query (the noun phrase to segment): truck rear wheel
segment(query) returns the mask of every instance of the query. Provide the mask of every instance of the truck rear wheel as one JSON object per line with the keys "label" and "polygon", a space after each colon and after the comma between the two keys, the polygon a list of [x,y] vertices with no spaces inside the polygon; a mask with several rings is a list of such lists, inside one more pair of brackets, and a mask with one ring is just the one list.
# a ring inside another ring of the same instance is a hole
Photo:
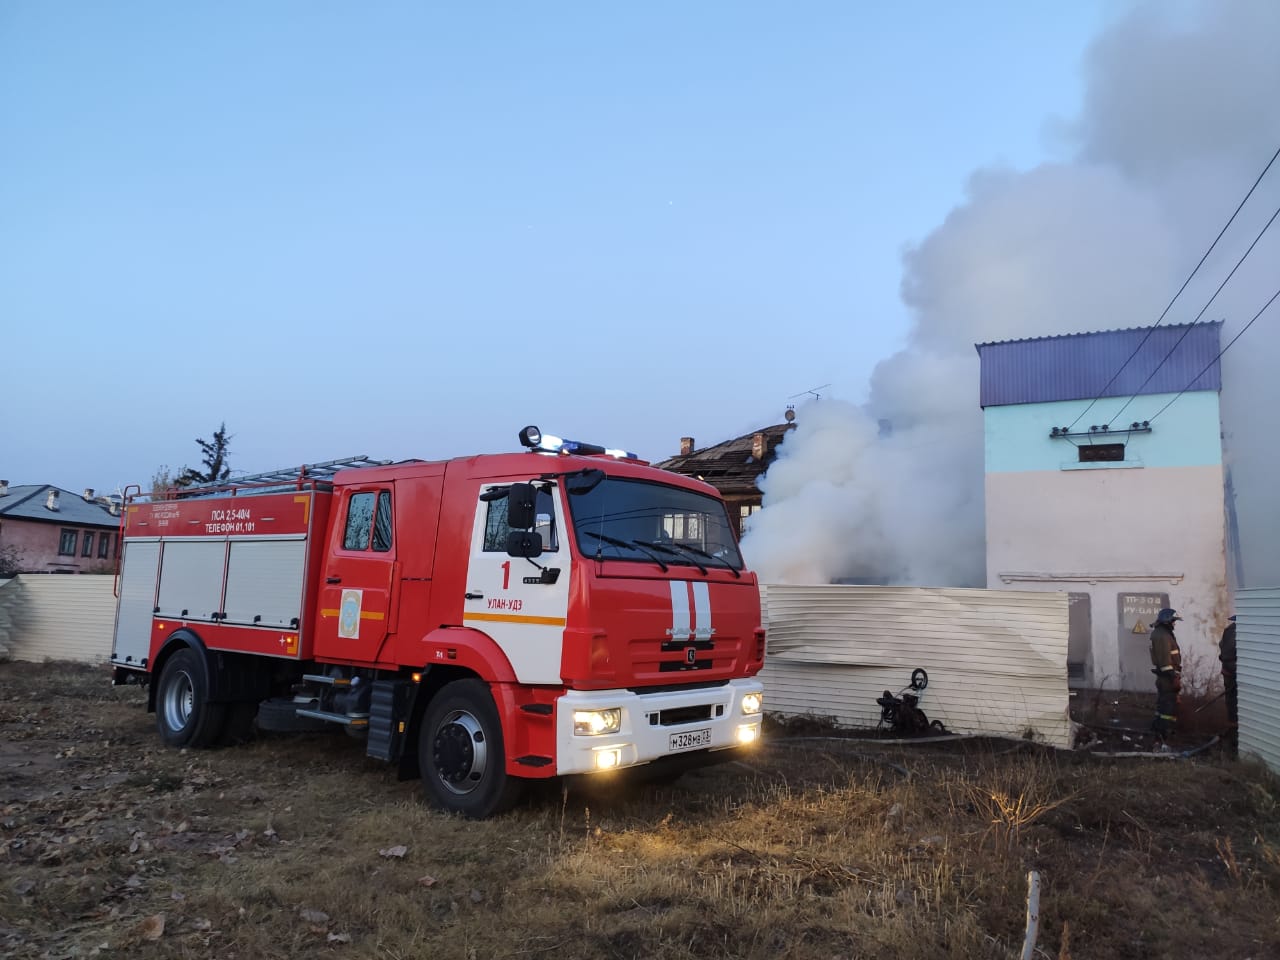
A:
{"label": "truck rear wheel", "polygon": [[225,718],[225,704],[208,702],[209,683],[206,660],[199,652],[190,648],[185,648],[174,653],[165,663],[161,671],[156,698],[157,723],[161,739],[170,746],[199,748],[209,746],[216,742],[223,730]]}
{"label": "truck rear wheel", "polygon": [[486,684],[476,679],[455,680],[442,688],[427,707],[418,743],[419,764],[426,794],[433,803],[442,809],[478,819],[506,811],[517,802],[524,787],[523,781],[507,775],[500,720],[492,697]]}

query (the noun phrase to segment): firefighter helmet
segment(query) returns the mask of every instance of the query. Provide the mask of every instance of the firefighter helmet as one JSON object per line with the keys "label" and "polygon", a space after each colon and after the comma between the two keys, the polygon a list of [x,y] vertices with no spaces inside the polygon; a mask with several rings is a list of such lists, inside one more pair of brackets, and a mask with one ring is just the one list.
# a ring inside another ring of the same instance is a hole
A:
{"label": "firefighter helmet", "polygon": [[1163,624],[1171,626],[1176,621],[1183,619],[1177,615],[1175,610],[1171,608],[1164,608],[1159,611],[1156,620],[1156,624]]}

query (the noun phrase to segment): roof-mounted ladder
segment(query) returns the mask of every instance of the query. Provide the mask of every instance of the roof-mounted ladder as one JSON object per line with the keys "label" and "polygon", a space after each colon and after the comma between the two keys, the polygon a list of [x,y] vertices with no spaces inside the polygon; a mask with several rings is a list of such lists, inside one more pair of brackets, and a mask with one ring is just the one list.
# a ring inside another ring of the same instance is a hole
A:
{"label": "roof-mounted ladder", "polygon": [[237,477],[223,481],[214,481],[175,488],[170,493],[181,498],[221,494],[254,493],[270,492],[273,488],[290,487],[301,487],[312,482],[320,482],[332,480],[336,473],[342,470],[390,465],[395,461],[371,459],[366,455],[359,455]]}

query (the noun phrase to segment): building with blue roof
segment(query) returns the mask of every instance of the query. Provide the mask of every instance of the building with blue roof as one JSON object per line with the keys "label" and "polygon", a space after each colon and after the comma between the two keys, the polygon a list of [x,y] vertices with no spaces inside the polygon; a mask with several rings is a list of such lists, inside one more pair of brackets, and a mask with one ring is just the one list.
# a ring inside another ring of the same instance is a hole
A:
{"label": "building with blue roof", "polygon": [[1219,322],[1118,330],[978,344],[984,416],[987,580],[991,588],[1065,591],[1070,595],[1069,675],[1075,685],[1148,691],[1153,689],[1148,632],[1159,608],[1172,605],[1185,620],[1177,627],[1189,684],[1209,684],[1216,675],[1216,643],[1227,613],[1225,497],[1220,414]]}

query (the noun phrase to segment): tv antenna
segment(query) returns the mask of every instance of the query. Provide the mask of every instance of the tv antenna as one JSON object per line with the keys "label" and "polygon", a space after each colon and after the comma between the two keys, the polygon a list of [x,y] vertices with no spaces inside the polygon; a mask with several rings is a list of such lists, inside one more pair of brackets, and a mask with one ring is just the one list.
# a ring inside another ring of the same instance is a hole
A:
{"label": "tv antenna", "polygon": [[828,388],[832,385],[828,383],[801,392],[791,396],[787,399],[793,400],[801,397],[812,396],[814,400],[820,399],[820,394],[818,391]]}

